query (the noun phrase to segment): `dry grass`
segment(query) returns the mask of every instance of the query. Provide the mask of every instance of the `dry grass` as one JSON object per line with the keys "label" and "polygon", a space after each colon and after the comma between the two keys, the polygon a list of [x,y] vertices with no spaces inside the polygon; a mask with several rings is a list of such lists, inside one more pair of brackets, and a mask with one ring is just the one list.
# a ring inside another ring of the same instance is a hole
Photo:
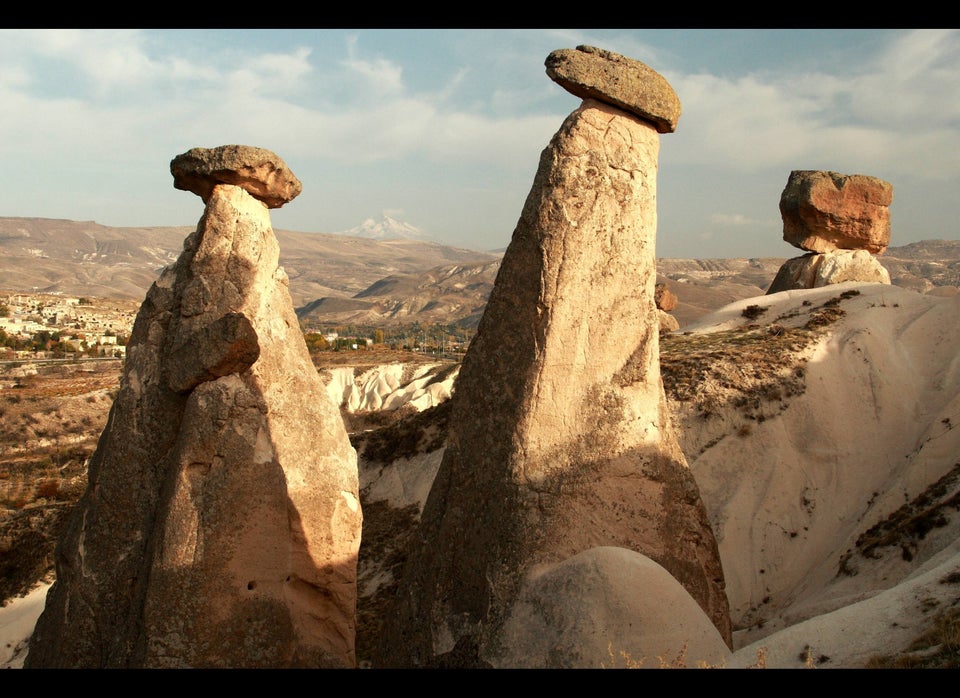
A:
{"label": "dry grass", "polygon": [[[765,325],[751,322],[769,310],[759,305],[748,305],[741,314],[748,321],[736,328],[706,333],[671,333],[660,337],[660,365],[665,394],[670,401],[689,406],[703,418],[710,418],[731,407],[752,422],[761,422],[785,410],[790,399],[805,392],[806,363],[809,350],[845,312],[840,306],[843,301],[860,294],[855,290],[847,290],[817,306],[807,305],[801,309],[771,319]],[[751,433],[750,423],[740,426],[737,435],[743,437]]]}
{"label": "dry grass", "polygon": [[960,461],[950,471],[909,502],[903,505],[859,536],[853,550],[844,555],[839,562],[838,574],[853,576],[857,573],[853,558],[856,553],[865,558],[877,559],[888,551],[884,549],[899,549],[901,557],[907,561],[912,560],[920,543],[931,530],[948,525],[950,514],[960,510]]}
{"label": "dry grass", "polygon": [[960,608],[949,608],[936,616],[930,629],[915,640],[905,652],[893,655],[879,655],[871,658],[866,664],[866,668],[953,669],[960,668]]}
{"label": "dry grass", "polygon": [[784,403],[788,398],[804,393],[805,360],[801,353],[817,338],[817,333],[803,328],[788,329],[780,326],[760,327],[748,325],[738,329],[699,335],[669,335],[661,338],[660,366],[664,387],[668,399],[693,404],[702,416],[708,417],[718,409],[717,395],[721,395],[724,402],[728,399],[746,414],[757,416],[764,402]]}
{"label": "dry grass", "polygon": [[353,415],[348,417],[353,426],[348,425],[348,430],[351,434],[351,442],[364,459],[371,462],[388,463],[401,458],[409,458],[418,454],[429,453],[445,445],[450,408],[450,402],[446,401],[418,413],[414,408],[396,410],[392,413],[381,413],[390,415],[389,422],[381,428],[368,431],[361,431],[356,428],[358,419],[362,419],[364,415]]}

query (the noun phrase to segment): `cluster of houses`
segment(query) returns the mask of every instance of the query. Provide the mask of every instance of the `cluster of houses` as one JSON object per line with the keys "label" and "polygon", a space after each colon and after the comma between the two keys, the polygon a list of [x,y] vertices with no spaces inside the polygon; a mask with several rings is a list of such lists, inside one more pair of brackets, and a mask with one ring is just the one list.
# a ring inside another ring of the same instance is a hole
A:
{"label": "cluster of houses", "polygon": [[[7,338],[17,339],[21,342],[7,342],[0,349],[0,359],[28,359],[94,357],[125,357],[126,340],[129,336],[137,313],[138,303],[73,297],[57,294],[0,293],[0,328]],[[43,348],[36,346],[22,347],[10,346],[31,342],[37,337],[58,337],[58,349]]]}

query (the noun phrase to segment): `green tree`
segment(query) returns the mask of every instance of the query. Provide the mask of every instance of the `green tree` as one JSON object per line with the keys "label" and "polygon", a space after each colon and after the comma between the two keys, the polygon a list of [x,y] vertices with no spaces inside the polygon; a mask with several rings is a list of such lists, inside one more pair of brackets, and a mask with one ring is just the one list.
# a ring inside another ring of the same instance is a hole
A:
{"label": "green tree", "polygon": [[49,349],[53,342],[52,334],[47,330],[41,330],[34,333],[31,342],[32,349],[39,351],[44,351]]}
{"label": "green tree", "polygon": [[322,334],[315,332],[309,332],[304,334],[304,339],[308,349],[309,353],[313,354],[321,351],[325,351],[329,349],[329,344]]}

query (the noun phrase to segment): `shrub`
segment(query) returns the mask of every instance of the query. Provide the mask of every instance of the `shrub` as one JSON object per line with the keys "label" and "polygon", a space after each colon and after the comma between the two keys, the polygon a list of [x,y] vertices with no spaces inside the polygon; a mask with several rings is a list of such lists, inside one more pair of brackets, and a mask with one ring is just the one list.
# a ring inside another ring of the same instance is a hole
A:
{"label": "shrub", "polygon": [[755,319],[767,311],[767,308],[756,305],[750,305],[745,307],[741,313],[742,316],[748,319]]}

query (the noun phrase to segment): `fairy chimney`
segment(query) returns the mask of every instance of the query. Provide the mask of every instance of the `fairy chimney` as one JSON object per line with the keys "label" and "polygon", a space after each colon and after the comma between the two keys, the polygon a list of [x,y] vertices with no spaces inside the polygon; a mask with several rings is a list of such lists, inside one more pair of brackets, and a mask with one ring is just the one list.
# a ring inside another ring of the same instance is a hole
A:
{"label": "fairy chimney", "polygon": [[[564,624],[540,617],[543,632],[529,633],[529,609],[545,608],[535,600],[553,587],[542,580],[577,576],[611,558],[603,551],[613,547],[648,561],[695,601],[695,651],[715,662],[731,642],[730,622],[719,555],[700,495],[670,424],[659,369],[659,326],[655,295],[656,174],[660,132],[673,130],[680,105],[666,81],[642,64],[597,48],[553,52],[547,60],[548,74],[585,101],[566,120],[546,148],[475,337],[463,362],[453,397],[450,439],[424,510],[417,545],[411,550],[392,612],[386,617],[375,664],[388,667],[435,667],[598,666],[601,659],[576,638],[560,646],[543,639],[566,633]],[[641,615],[608,614],[601,623],[612,641],[631,643],[624,627],[652,629],[640,606],[618,599]],[[607,589],[643,588],[650,567],[640,562],[623,567],[639,571],[630,584],[608,583]],[[562,615],[576,625],[577,610],[569,607]]]}
{"label": "fairy chimney", "polygon": [[196,230],[187,237],[180,257],[150,288],[135,321],[117,397],[89,468],[89,486],[73,513],[56,551],[56,578],[30,643],[26,667],[127,668],[203,668],[355,667],[356,568],[361,526],[356,458],[339,413],[312,364],[295,315],[268,210],[287,203],[300,192],[300,184],[280,158],[265,149],[240,146],[190,150],[170,163],[175,187],[199,194],[207,205]]}

